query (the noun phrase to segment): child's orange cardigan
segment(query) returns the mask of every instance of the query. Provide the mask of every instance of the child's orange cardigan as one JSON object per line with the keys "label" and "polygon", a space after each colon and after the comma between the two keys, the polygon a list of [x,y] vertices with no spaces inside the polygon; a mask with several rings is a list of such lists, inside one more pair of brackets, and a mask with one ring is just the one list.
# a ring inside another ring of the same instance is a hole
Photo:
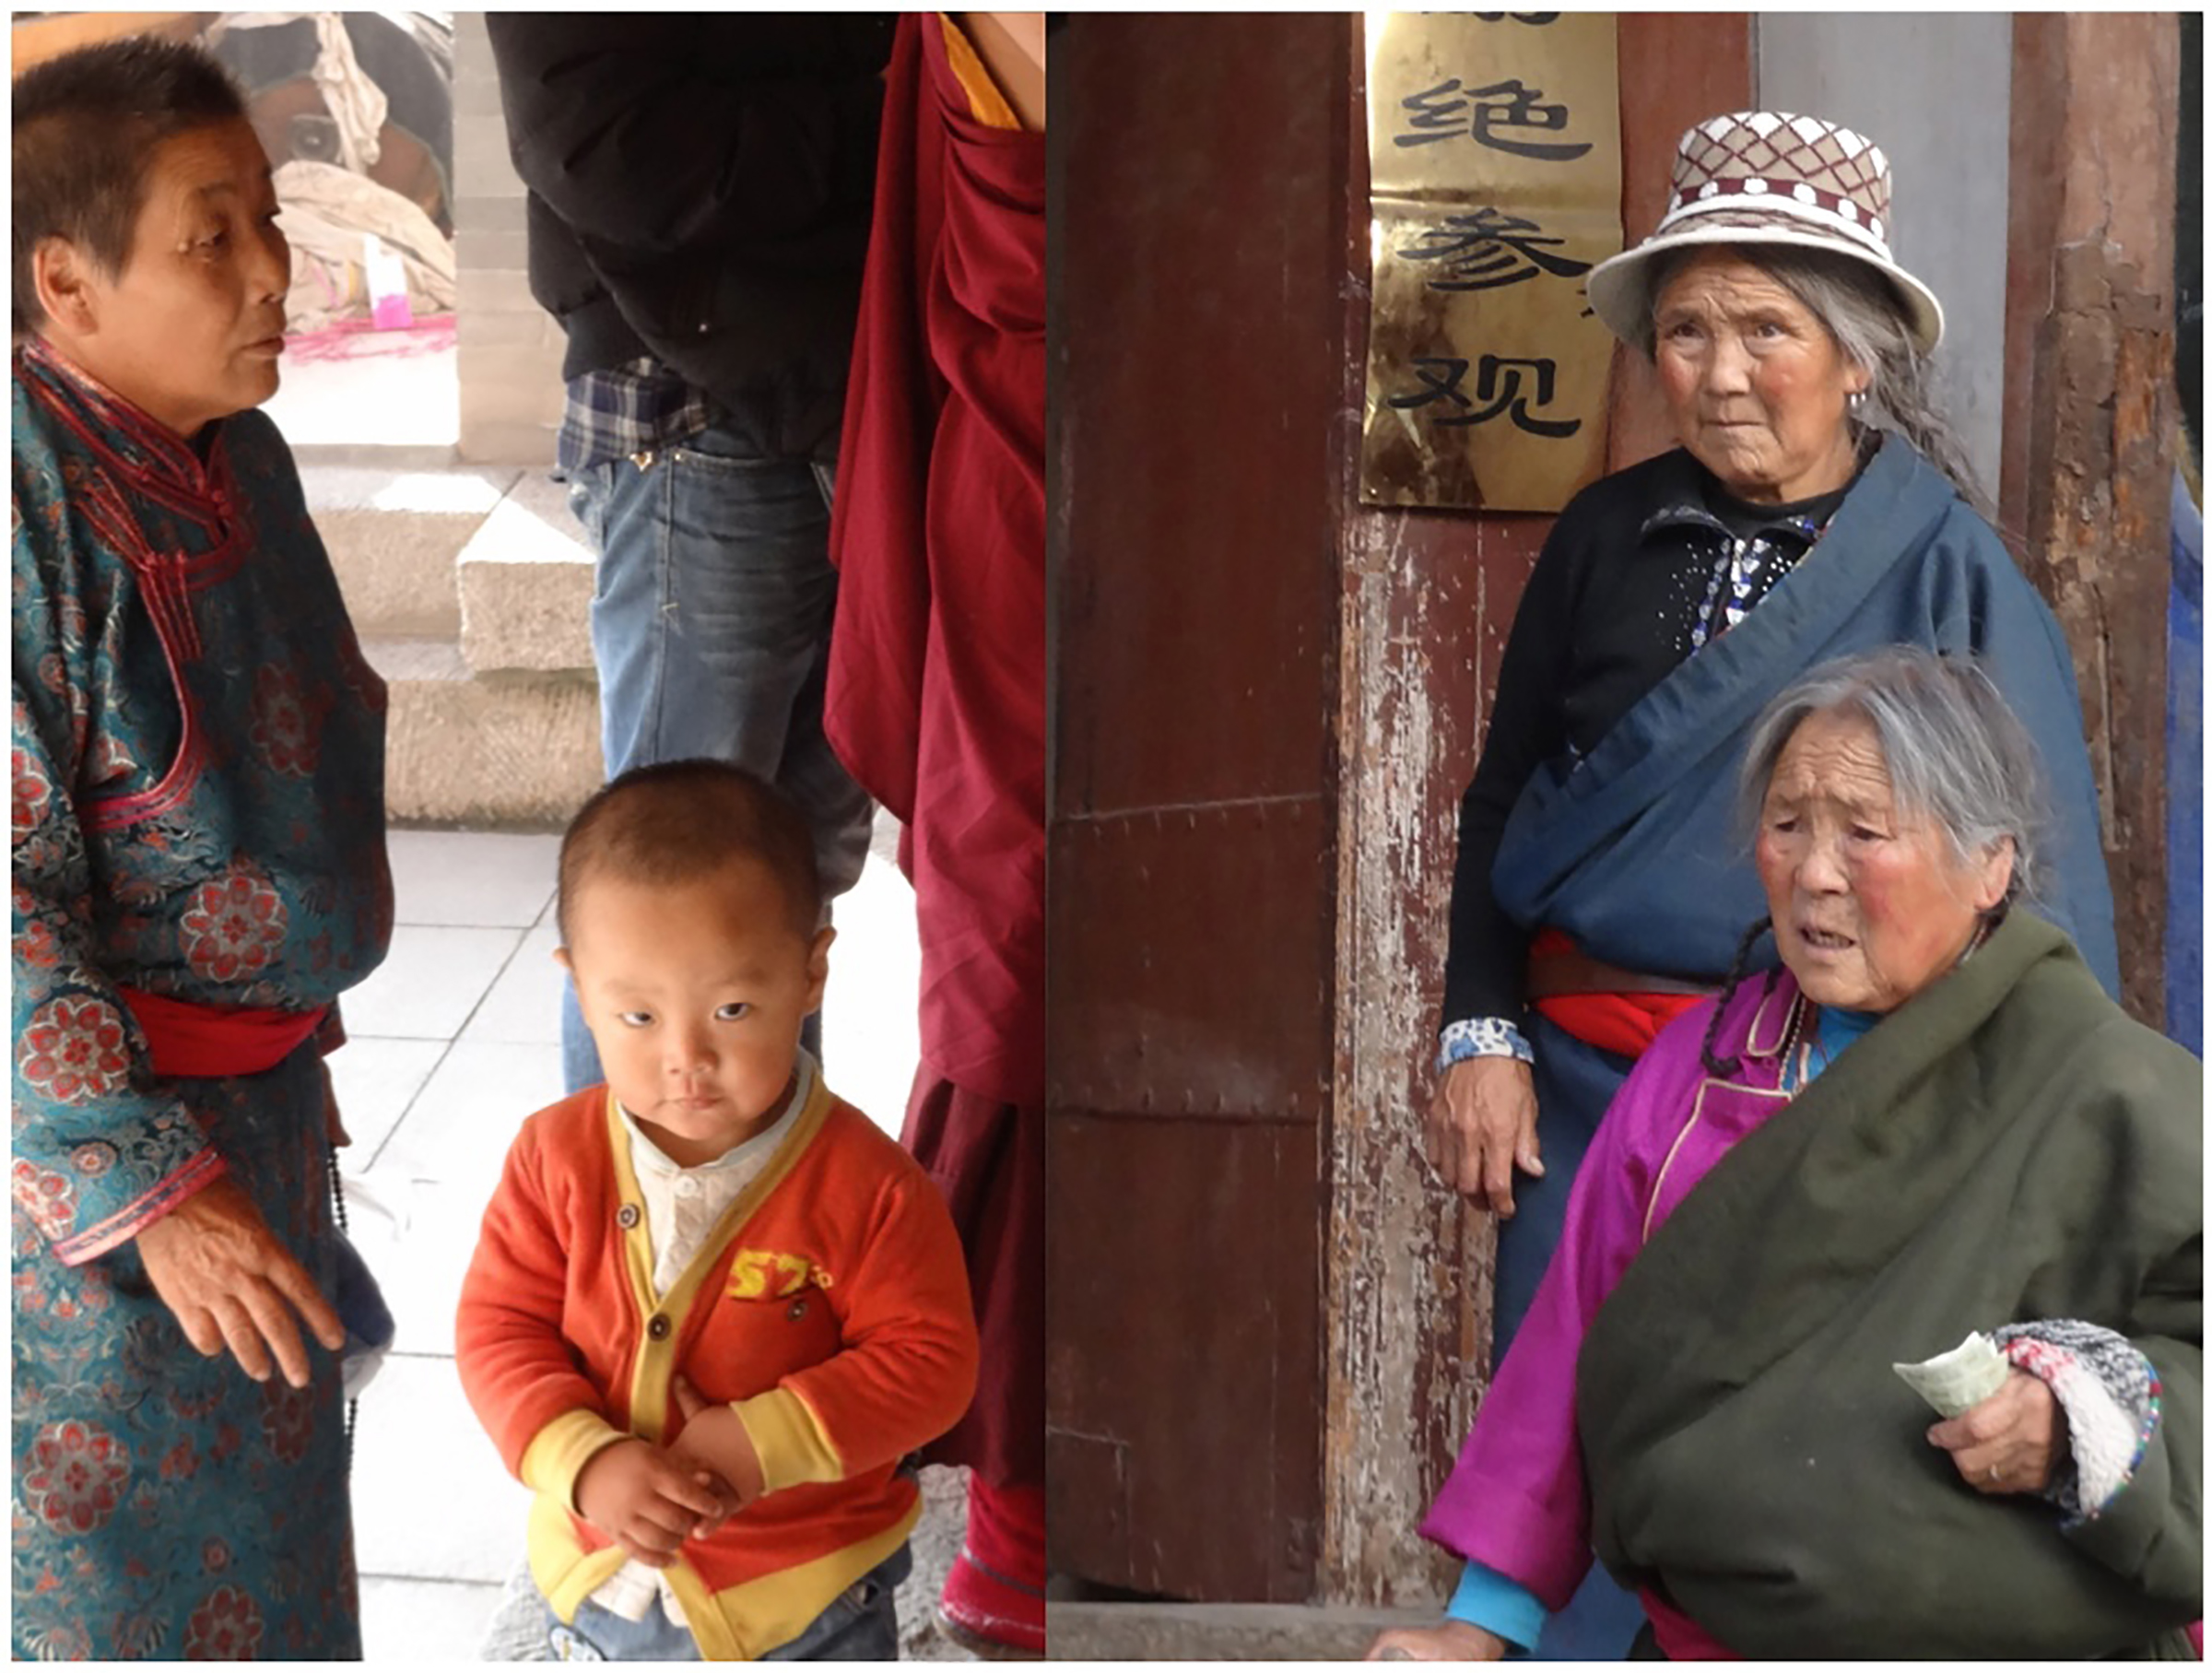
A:
{"label": "child's orange cardigan", "polygon": [[527,1536],[534,1577],[564,1620],[626,1561],[620,1549],[573,1513],[573,1483],[589,1456],[624,1435],[665,1442],[681,1427],[671,1382],[679,1369],[709,1400],[734,1402],[761,1458],[766,1491],[709,1538],[688,1541],[666,1573],[706,1659],[749,1659],[798,1635],[838,1595],[899,1548],[918,1515],[918,1490],[896,1462],[959,1420],[976,1384],[977,1341],[960,1244],[936,1187],[903,1149],[818,1082],[790,1137],[729,1209],[667,1295],[653,1297],[648,1227],[621,1121],[605,1087],[580,1093],[533,1115],[513,1143],[463,1289],[456,1330],[458,1369],[468,1397],[511,1470],[537,1492]]}

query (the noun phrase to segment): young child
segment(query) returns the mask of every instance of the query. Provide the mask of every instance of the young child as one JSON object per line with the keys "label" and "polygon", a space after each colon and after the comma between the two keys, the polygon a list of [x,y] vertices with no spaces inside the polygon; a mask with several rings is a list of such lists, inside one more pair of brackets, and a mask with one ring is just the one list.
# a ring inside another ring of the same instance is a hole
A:
{"label": "young child", "polygon": [[905,1572],[919,1490],[898,1461],[959,1419],[975,1386],[977,1342],[960,1247],[937,1189],[898,1145],[825,1088],[798,1032],[824,995],[829,945],[806,826],[771,790],[738,768],[698,760],[634,769],[591,798],[563,838],[558,882],[561,952],[609,1079],[531,1116],[513,1143],[465,1279],[457,1321],[458,1370],[469,1399],[511,1470],[536,1491],[527,1543],[556,1659],[896,1659],[891,1590]]}

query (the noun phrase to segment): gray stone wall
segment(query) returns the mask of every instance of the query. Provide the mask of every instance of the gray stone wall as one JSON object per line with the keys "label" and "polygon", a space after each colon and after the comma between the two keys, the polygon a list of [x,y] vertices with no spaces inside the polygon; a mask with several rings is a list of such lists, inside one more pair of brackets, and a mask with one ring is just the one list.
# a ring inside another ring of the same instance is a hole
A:
{"label": "gray stone wall", "polygon": [[1865,134],[1883,147],[1891,163],[1895,193],[1891,246],[1899,263],[1935,290],[1946,312],[1946,336],[1938,352],[1939,387],[1970,459],[1994,501],[2000,470],[2008,214],[2011,20],[2005,13],[1840,15],[1769,11],[1758,18],[1758,102],[1763,108],[1827,118]]}
{"label": "gray stone wall", "polygon": [[559,369],[564,344],[559,326],[532,299],[527,286],[524,188],[512,165],[500,103],[496,74],[481,12],[456,12],[455,22],[454,148],[456,253],[458,265],[457,355],[460,388],[460,456],[467,462],[551,466],[563,397]]}

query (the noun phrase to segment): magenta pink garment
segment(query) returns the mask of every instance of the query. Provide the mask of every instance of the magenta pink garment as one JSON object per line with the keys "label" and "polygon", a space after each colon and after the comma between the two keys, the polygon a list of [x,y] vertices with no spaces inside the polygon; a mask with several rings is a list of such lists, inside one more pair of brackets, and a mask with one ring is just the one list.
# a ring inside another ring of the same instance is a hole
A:
{"label": "magenta pink garment", "polygon": [[1044,645],[1043,540],[1044,312],[1044,135],[978,124],[947,60],[937,14],[903,15],[888,72],[877,197],[834,501],[831,549],[841,573],[825,705],[825,730],[853,778],[910,827],[904,863],[915,888],[922,960],[921,1054],[928,1067],[964,1090],[1003,1104],[1040,1107],[1043,1095]]}
{"label": "magenta pink garment", "polygon": [[[1558,1252],[1481,1408],[1477,1421],[1420,1530],[1424,1536],[1526,1586],[1551,1611],[1563,1608],[1591,1566],[1588,1499],[1571,1393],[1582,1340],[1594,1316],[1651,1233],[1730,1149],[1788,1102],[1778,1090],[1786,1023],[1796,988],[1784,972],[1771,997],[1749,982],[1732,998],[1719,1035],[1722,1055],[1743,1052],[1742,1086],[1708,1083],[1700,1053],[1713,1002],[1704,1000],[1662,1032],[1612,1103],[1575,1181]],[[1663,1649],[1673,1658],[1734,1658],[1686,1617],[1647,1596],[1645,1605]]]}

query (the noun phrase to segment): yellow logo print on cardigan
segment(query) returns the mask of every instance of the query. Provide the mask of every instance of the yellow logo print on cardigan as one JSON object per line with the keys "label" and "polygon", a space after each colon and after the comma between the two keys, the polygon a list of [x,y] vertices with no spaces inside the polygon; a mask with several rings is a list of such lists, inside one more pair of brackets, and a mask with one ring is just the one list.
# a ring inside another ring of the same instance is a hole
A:
{"label": "yellow logo print on cardigan", "polygon": [[727,1293],[732,1299],[749,1300],[789,1297],[811,1283],[826,1289],[831,1284],[830,1274],[815,1267],[806,1256],[770,1251],[741,1249],[733,1256]]}

